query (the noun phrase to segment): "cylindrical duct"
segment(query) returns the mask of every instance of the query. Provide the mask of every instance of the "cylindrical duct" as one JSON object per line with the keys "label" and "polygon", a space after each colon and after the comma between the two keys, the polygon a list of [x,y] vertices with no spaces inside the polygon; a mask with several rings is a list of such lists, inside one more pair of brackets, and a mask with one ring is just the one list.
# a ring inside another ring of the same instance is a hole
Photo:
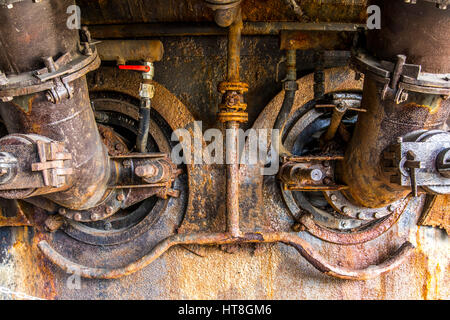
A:
{"label": "cylindrical duct", "polygon": [[[47,195],[49,199],[63,206],[76,210],[88,209],[96,205],[103,197],[106,191],[106,184],[108,180],[109,160],[98,131],[90,102],[86,80],[84,76],[68,84],[73,88],[73,96],[56,103],[50,102],[45,92],[17,97],[9,103],[0,103],[0,113],[5,123],[9,133],[32,133],[47,137],[56,141],[64,142],[67,150],[72,156],[74,172],[71,176],[70,188],[63,192]],[[30,0],[16,3],[12,9],[0,8],[0,68],[7,74],[29,72],[46,67],[43,58],[51,57],[55,60],[67,52],[76,52],[78,48],[78,30],[69,29],[66,22],[70,16],[67,12],[68,7],[75,4],[73,0],[35,2]]]}
{"label": "cylindrical duct", "polygon": [[[360,205],[373,208],[382,207],[406,196],[411,190],[390,182],[389,175],[382,171],[381,160],[383,152],[399,138],[410,132],[421,129],[443,129],[448,118],[450,109],[450,101],[438,94],[428,94],[409,91],[407,100],[398,104],[392,96],[383,96],[387,85],[366,75],[363,92],[362,108],[368,111],[360,114],[352,140],[347,149],[344,162],[339,169],[340,179],[351,188],[345,192],[347,197]],[[422,71],[433,73],[443,73],[450,72],[450,45],[448,41],[450,34],[450,11],[437,9],[432,3],[420,2],[414,5],[398,0],[376,0],[370,2],[381,8],[381,30],[369,30],[367,47],[370,55],[381,61],[385,60],[395,63],[400,55],[406,55],[406,64],[418,64],[422,66]]]}

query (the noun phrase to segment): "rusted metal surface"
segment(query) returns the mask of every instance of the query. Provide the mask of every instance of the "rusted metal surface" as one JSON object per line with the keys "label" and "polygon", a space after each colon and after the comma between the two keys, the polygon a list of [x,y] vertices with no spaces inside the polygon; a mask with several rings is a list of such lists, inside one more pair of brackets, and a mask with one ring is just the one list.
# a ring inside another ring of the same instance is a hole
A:
{"label": "rusted metal surface", "polygon": [[409,256],[414,248],[412,244],[407,242],[400,247],[394,254],[394,255],[381,264],[360,270],[353,270],[329,264],[324,258],[320,257],[307,242],[295,235],[287,233],[265,233],[261,232],[243,234],[237,238],[228,233],[218,234],[213,233],[203,234],[197,234],[179,235],[167,238],[156,246],[150,253],[134,263],[122,268],[116,269],[109,269],[91,268],[79,265],[65,258],[59,254],[45,241],[41,241],[38,246],[51,261],[66,271],[74,272],[85,278],[104,279],[113,279],[129,275],[147,266],[172,247],[176,245],[187,245],[191,244],[206,245],[230,244],[242,242],[258,243],[259,242],[281,242],[293,247],[309,262],[317,269],[324,274],[341,279],[354,280],[367,280],[372,279],[392,270],[401,265]]}
{"label": "rusted metal surface", "polygon": [[[72,0],[65,0],[54,3],[45,2],[37,4],[30,2],[22,3],[16,6],[11,9],[1,8],[0,13],[0,21],[2,21],[1,36],[1,47],[8,47],[8,50],[2,50],[2,56],[0,59],[0,69],[7,74],[15,73],[16,74],[42,68],[42,57],[56,57],[63,53],[75,51],[77,44],[77,32],[68,28],[66,24],[67,16],[66,12],[68,7],[76,2]],[[28,51],[23,49],[28,47]]]}
{"label": "rusted metal surface", "polygon": [[[146,23],[138,24],[95,25],[89,25],[90,29],[94,37],[98,39],[142,38],[153,37],[206,36],[219,36],[228,34],[226,29],[219,27],[213,23],[190,24],[182,23]],[[344,34],[347,33],[356,32],[358,28],[364,28],[365,24],[351,23],[340,23],[324,22],[318,23],[273,21],[275,22],[251,22],[247,21],[243,23],[242,34],[246,36],[270,36],[278,35],[283,31],[292,31],[294,35],[299,34],[311,35],[317,33],[322,35],[321,39],[316,40],[309,36],[310,42],[329,47],[325,42],[326,38],[331,39],[335,42],[337,38],[347,39],[343,44],[339,45],[335,44],[336,47],[348,48],[348,40],[349,36]],[[319,33],[322,31],[328,31],[335,32],[336,36],[325,36],[325,33]],[[305,38],[303,41],[303,48],[305,45]],[[344,36],[340,35],[343,32]]]}
{"label": "rusted metal surface", "polygon": [[[34,279],[40,279],[37,286],[30,287],[10,286],[36,296],[50,298],[104,299],[108,298],[131,299],[157,298],[164,299],[181,297],[199,299],[225,298],[310,299],[318,298],[337,299],[390,299],[409,298],[432,299],[448,297],[448,292],[442,285],[448,262],[442,254],[445,244],[436,243],[432,235],[425,233],[425,229],[417,230],[411,226],[411,212],[403,216],[398,226],[394,227],[381,239],[363,247],[340,248],[323,244],[311,238],[305,237],[307,241],[316,245],[322,256],[331,257],[335,264],[344,264],[359,269],[366,267],[388,256],[388,252],[392,250],[385,240],[397,236],[404,237],[410,235],[412,241],[417,247],[412,256],[400,269],[366,282],[352,282],[329,280],[318,273],[301,261],[292,261],[292,251],[276,246],[265,245],[266,251],[259,254],[250,247],[242,247],[234,255],[224,254],[215,248],[188,246],[202,258],[180,247],[172,249],[151,267],[128,277],[124,280],[92,281],[82,281],[83,290],[67,290],[65,282],[71,276],[48,265],[52,273],[43,277],[35,268],[35,273],[29,274],[25,265],[19,266],[12,261],[0,267],[0,274],[4,275],[11,268],[15,268],[16,282],[25,274]],[[269,211],[271,207],[278,213],[276,220],[271,223],[273,228],[288,228],[289,215],[278,197],[270,201],[266,195],[264,205]],[[18,260],[29,261],[29,254],[38,249],[25,243],[11,252]],[[347,78],[344,73],[334,73],[329,79],[338,80],[337,91],[345,83],[351,83],[353,75],[349,74]],[[273,189],[268,183],[261,194],[277,194],[277,188]],[[243,168],[245,174],[240,177],[245,181],[253,175]],[[11,283],[8,276],[3,276],[3,284]],[[244,213],[243,224],[248,225],[248,217]],[[264,211],[258,220],[269,218]],[[407,288],[399,285],[404,281],[410,284]],[[127,84],[119,77],[113,76],[120,83]],[[22,253],[17,249],[21,247],[27,249]],[[113,75],[117,72],[112,68],[110,71]],[[434,257],[431,263],[427,257]],[[156,100],[161,100],[157,92]],[[293,278],[297,286],[292,286]],[[130,93],[135,91],[131,85]],[[300,83],[301,87],[309,83]],[[92,291],[92,286],[99,288]],[[436,267],[436,263],[443,267]]]}
{"label": "rusted metal surface", "polygon": [[402,54],[408,56],[408,63],[418,64],[421,65],[424,72],[445,74],[450,72],[450,66],[448,56],[450,45],[447,40],[449,37],[449,29],[444,27],[450,24],[450,16],[447,10],[441,10],[436,8],[435,4],[420,1],[415,5],[410,5],[401,1],[394,1],[374,0],[369,2],[379,6],[381,10],[381,19],[383,23],[381,30],[373,30],[368,33],[368,50],[374,53],[377,58],[386,60],[395,61],[397,55]]}
{"label": "rusted metal surface", "polygon": [[[71,154],[73,171],[68,184],[70,188],[62,192],[57,193],[47,196],[55,202],[72,209],[83,209],[93,207],[105,194],[108,175],[109,163],[97,129],[92,109],[90,105],[86,80],[84,76],[76,75],[69,83],[61,83],[61,87],[68,92],[68,96],[63,99],[49,99],[50,92],[40,92],[25,96],[28,108],[21,108],[20,100],[17,98],[7,103],[2,103],[0,110],[1,114],[9,133],[26,133],[40,135],[58,141],[64,141],[67,152]],[[2,68],[8,72],[31,72],[41,68],[45,65],[50,72],[58,72],[57,65],[53,62],[53,58],[61,54],[78,52],[78,31],[67,28],[66,23],[66,11],[68,6],[73,5],[75,1],[62,1],[55,5],[48,3],[25,3],[10,10],[5,8],[0,9],[0,14],[4,15],[2,31],[6,32],[3,38],[9,42],[2,42],[2,47],[7,48],[8,54],[0,59],[3,63]],[[36,28],[36,21],[41,21],[38,28]],[[60,93],[52,91],[53,97]],[[20,27],[11,31],[13,26]],[[26,46],[31,50],[22,50]],[[82,141],[80,135],[86,137]],[[13,19],[14,23],[7,20]]]}
{"label": "rusted metal surface", "polygon": [[428,195],[427,199],[423,213],[418,222],[419,225],[436,227],[445,229],[448,235],[450,233],[450,218],[448,214],[450,211],[450,196],[446,195]]}
{"label": "rusted metal surface", "polygon": [[[322,31],[281,31],[281,40],[280,49],[285,50],[348,50],[352,48],[354,34],[353,33]],[[353,32],[357,31],[355,28]]]}
{"label": "rusted metal surface", "polygon": [[[76,2],[83,8],[82,12],[84,21],[89,24],[107,24],[135,22],[178,22],[182,21],[201,22],[214,20],[214,12],[206,5],[204,0],[192,0],[188,2],[173,0],[153,0],[151,5],[146,5],[145,0],[135,0],[124,2],[111,0],[103,1],[80,0]],[[302,9],[305,15],[304,21],[312,20],[321,22],[340,21],[362,23],[366,15],[365,10],[366,0],[339,0],[331,2],[318,2],[314,0],[307,0],[300,3]],[[244,21],[297,21],[298,17],[289,5],[283,0],[246,0],[242,2]]]}
{"label": "rusted metal surface", "polygon": [[405,211],[409,199],[404,199],[401,204],[395,209],[394,213],[380,221],[378,221],[371,225],[362,227],[361,230],[353,229],[349,232],[337,232],[326,228],[315,222],[310,215],[306,214],[298,220],[305,226],[307,231],[318,238],[331,243],[343,245],[355,245],[365,243],[375,239],[387,232],[390,228],[396,224],[401,216]]}
{"label": "rusted metal surface", "polygon": [[2,205],[0,215],[0,227],[16,227],[33,226],[33,220],[26,215],[27,210],[24,206],[19,204],[16,200],[6,200],[2,199]]}
{"label": "rusted metal surface", "polygon": [[[35,241],[9,230],[3,230],[8,240],[0,245],[0,250],[15,245],[6,256],[11,260],[0,264],[0,283],[33,295],[50,298],[79,298],[83,299],[132,298],[137,299],[160,298],[192,298],[196,299],[227,298],[304,299],[319,298],[344,299],[429,298],[433,299],[448,298],[449,294],[446,283],[446,273],[448,269],[448,258],[445,253],[447,243],[438,241],[441,236],[437,231],[414,227],[417,203],[410,206],[397,224],[379,239],[365,245],[345,247],[332,246],[303,233],[299,236],[311,243],[320,254],[331,262],[327,265],[319,262],[316,266],[327,272],[335,266],[349,266],[343,269],[362,269],[385,259],[400,246],[400,242],[410,240],[417,248],[399,269],[367,282],[334,280],[323,276],[301,260],[293,260],[291,250],[279,246],[259,244],[238,244],[233,255],[225,254],[213,247],[200,247],[193,245],[173,248],[150,266],[122,280],[82,280],[83,290],[69,290],[65,284],[69,276],[33,253],[39,252]],[[293,222],[283,203],[276,182],[269,178],[263,183],[250,167],[242,166],[239,177],[241,181],[241,224],[247,231],[266,227],[277,230],[288,230]],[[189,183],[195,191],[190,197],[183,226],[176,223],[170,225],[172,230],[221,229],[225,224],[224,188],[223,171],[213,167],[189,166]],[[162,81],[184,101],[194,115],[209,121],[216,112],[211,99],[215,85],[205,81],[210,89],[202,92],[198,85],[201,75],[191,75],[197,90],[190,90],[193,86],[177,79],[168,71],[173,64],[181,74],[186,73],[186,67],[193,68],[191,64],[200,49],[207,47],[202,42],[183,39],[171,48],[186,46],[182,54],[164,62],[167,75],[161,74]],[[275,43],[276,39],[262,42],[245,39],[245,47],[244,64],[253,68],[243,67],[243,79],[254,81],[249,104],[257,106],[249,109],[251,124],[269,97],[279,90],[279,85],[268,85],[273,66],[278,61],[276,45],[261,61],[254,57],[256,46]],[[137,257],[145,255],[145,250],[138,251],[138,246],[152,247],[156,244],[155,237],[147,235],[150,239],[140,239],[131,250],[125,247],[96,251],[66,239],[58,243],[56,249],[65,256],[70,256],[83,264],[103,268],[116,268],[131,262]],[[97,89],[115,90],[119,87],[127,87],[130,95],[136,90],[134,77],[118,76],[115,71],[105,69],[90,78]],[[187,118],[194,119],[179,101],[162,88],[163,92],[158,98],[163,104],[159,109],[170,121],[174,130]],[[301,9],[310,12],[323,9],[321,15],[335,18],[351,12],[361,17],[364,9],[347,6],[346,10],[327,9],[316,5]],[[245,7],[254,10],[251,14],[262,16],[262,7],[271,15],[281,15],[284,10],[271,10],[273,3],[245,1]],[[202,69],[209,80],[218,76],[225,68],[220,54],[208,60],[201,53],[202,60],[217,62],[213,73],[207,68]],[[138,17],[143,11],[135,8],[143,4],[138,1],[129,1],[126,10],[131,12],[128,17]],[[339,83],[350,81],[352,76],[337,72],[330,77]],[[269,121],[278,114],[268,107],[260,119]],[[38,286],[19,287],[25,278],[37,280]],[[162,14],[170,16],[184,3],[179,1]],[[312,84],[306,81],[302,94],[308,96]],[[88,6],[111,6],[111,2],[92,2]],[[160,241],[165,238],[157,226],[155,234]],[[311,62],[306,54],[301,54],[302,59],[306,58],[304,69]],[[177,216],[178,211],[169,207],[169,216]],[[153,13],[141,17],[150,20]],[[90,255],[104,258],[91,260]],[[206,112],[202,112],[202,105],[207,105]],[[13,281],[10,270],[15,270]],[[207,12],[209,22],[213,16]],[[401,283],[410,283],[407,288]],[[30,273],[32,265],[37,267]],[[188,14],[195,15],[195,9]],[[250,242],[255,237],[249,235]]]}
{"label": "rusted metal surface", "polygon": [[408,101],[399,105],[392,101],[388,100],[381,101],[379,94],[380,85],[370,79],[366,79],[364,90],[364,97],[362,107],[368,112],[360,114],[353,138],[350,144],[344,161],[341,178],[350,188],[347,194],[359,204],[373,208],[385,206],[405,196],[410,192],[410,188],[400,187],[390,182],[389,176],[384,173],[380,164],[382,154],[387,147],[396,142],[397,138],[403,136],[412,131],[423,129],[430,130],[442,128],[445,124],[449,114],[448,102],[439,98],[428,104],[424,101],[429,101],[426,95],[420,94],[412,95]]}
{"label": "rusted metal surface", "polygon": [[[227,196],[229,200],[227,203],[227,219],[229,234],[233,239],[232,243],[241,238],[239,226],[239,186],[237,156],[234,156],[231,160],[232,163],[228,165],[227,176]],[[77,272],[83,276],[89,278],[112,278],[124,276],[133,273],[146,266],[163,253],[171,246],[170,240],[166,239],[155,247],[155,254],[151,253],[137,262],[121,269],[111,270],[106,269],[102,270],[91,269],[86,266],[78,266]],[[360,273],[349,270],[338,270],[327,263],[320,262],[319,259],[314,257],[315,253],[311,249],[305,248],[305,244],[298,243],[299,238],[291,234],[292,239],[296,239],[298,241],[294,245],[301,254],[313,265],[322,272],[332,276],[339,277],[346,279],[369,279],[374,275],[378,275],[384,271],[378,271],[378,268],[373,268],[369,271],[364,270]],[[239,83],[240,40],[240,31],[242,27],[242,21],[239,12],[238,17],[234,23],[230,28],[228,58],[228,75],[227,80],[231,83]],[[70,262],[66,261],[50,247],[46,241],[41,241],[39,247],[49,259],[63,269],[68,269],[75,266],[70,266]],[[405,243],[404,248],[391,262],[380,266],[381,270],[390,270],[389,265],[398,266],[397,260],[403,260],[405,253],[409,252],[412,247],[409,243]],[[237,154],[237,139],[236,135],[238,126],[233,120],[227,128],[234,132],[233,140],[230,145],[227,140],[227,150],[231,148],[230,154]],[[215,234],[211,234],[212,242],[203,241],[201,236],[193,240],[195,244],[221,244],[221,242],[214,239]],[[277,239],[277,233],[273,241],[280,242],[288,242],[283,240],[283,237]],[[248,241],[253,241],[253,237],[251,233],[249,239],[244,239]],[[190,242],[179,241],[179,244],[190,244]],[[197,237],[189,234],[185,237]],[[265,236],[261,233],[263,242]],[[165,242],[170,242],[166,246]],[[409,246],[409,250],[405,249]]]}
{"label": "rusted metal surface", "polygon": [[242,0],[205,0],[206,4],[210,8],[214,11],[214,19],[217,24],[222,27],[227,27],[231,26],[234,21],[241,11],[241,4]]}
{"label": "rusted metal surface", "polygon": [[[68,152],[72,155],[74,174],[70,189],[65,192],[48,196],[54,201],[64,206],[75,209],[89,208],[96,204],[103,196],[108,178],[106,174],[108,166],[108,161],[104,152],[89,100],[86,81],[83,77],[71,84],[76,92],[73,98],[57,104],[48,102],[44,93],[38,93],[33,97],[29,97],[33,101],[30,113],[25,113],[12,103],[3,103],[0,111],[10,133],[19,133],[24,132],[36,134],[52,138],[57,141],[64,141]],[[91,189],[92,185],[103,185],[103,189]],[[80,134],[90,139],[82,140],[78,139]]]}
{"label": "rusted metal surface", "polygon": [[[340,178],[350,186],[346,195],[360,205],[372,208],[381,207],[405,197],[410,192],[403,187],[392,183],[380,165],[382,152],[395,143],[397,139],[417,130],[431,130],[444,128],[449,115],[447,99],[438,91],[424,89],[427,85],[419,80],[422,71],[433,73],[448,73],[448,58],[448,46],[439,44],[444,34],[439,26],[448,22],[448,15],[430,4],[421,2],[418,6],[410,6],[402,2],[382,1],[374,1],[370,2],[381,7],[382,17],[387,24],[381,30],[369,30],[367,48],[376,58],[391,61],[391,71],[385,76],[378,77],[368,70],[364,71],[366,75],[363,96],[362,108],[369,111],[359,117],[353,137],[347,150],[346,157],[340,170]],[[407,67],[418,69],[418,74],[410,77],[415,85],[407,91],[403,90],[408,78],[405,74]],[[429,42],[431,36],[435,42],[436,50],[430,50],[428,46],[421,45],[421,41]],[[413,185],[413,195],[417,196],[417,186]],[[409,37],[412,31],[416,37]],[[407,59],[409,63],[414,65],[406,65]],[[398,16],[395,12],[402,12]]]}
{"label": "rusted metal surface", "polygon": [[161,41],[157,40],[105,40],[96,45],[99,52],[100,58],[104,61],[115,61],[119,64],[124,64],[128,61],[139,61],[152,62],[159,61],[163,58],[164,49]]}
{"label": "rusted metal surface", "polygon": [[226,145],[227,160],[226,171],[226,181],[227,187],[226,191],[227,205],[227,230],[231,236],[236,238],[241,236],[240,226],[239,189],[240,182],[239,177],[239,142],[238,135],[240,122],[246,122],[246,106],[243,97],[244,91],[247,91],[248,85],[241,84],[240,73],[240,59],[242,42],[241,41],[241,33],[243,28],[240,2],[239,0],[237,10],[235,5],[228,9],[233,18],[231,24],[226,22],[227,18],[224,19],[220,12],[225,10],[217,10],[216,15],[216,22],[220,25],[229,25],[227,60],[227,71],[226,82],[219,84],[219,91],[224,94],[224,103],[218,116],[220,122],[224,122],[227,134]]}

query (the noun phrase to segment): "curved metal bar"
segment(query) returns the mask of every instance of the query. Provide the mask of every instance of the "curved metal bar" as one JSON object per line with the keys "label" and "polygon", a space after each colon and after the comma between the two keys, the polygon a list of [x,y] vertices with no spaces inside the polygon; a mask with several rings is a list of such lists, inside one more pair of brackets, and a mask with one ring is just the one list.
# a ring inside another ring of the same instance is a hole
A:
{"label": "curved metal bar", "polygon": [[378,222],[374,223],[362,230],[350,233],[340,232],[326,228],[316,223],[310,214],[306,214],[300,218],[300,223],[305,226],[307,231],[314,236],[322,240],[332,243],[342,245],[353,245],[365,243],[379,237],[389,230],[399,219],[401,217],[409,202],[410,197],[406,197],[395,210],[395,212]]}
{"label": "curved metal bar", "polygon": [[314,250],[311,245],[294,233],[248,233],[236,239],[227,233],[202,233],[175,235],[167,238],[158,244],[145,256],[139,260],[124,267],[115,269],[101,268],[94,268],[81,265],[71,261],[60,254],[54,249],[44,240],[37,245],[47,258],[66,272],[75,272],[84,278],[101,279],[114,279],[134,273],[146,267],[175,245],[187,245],[191,244],[204,245],[214,245],[238,243],[273,243],[280,242],[293,247],[310,263],[318,270],[326,275],[342,279],[357,280],[368,280],[390,271],[402,264],[415,247],[409,242],[404,243],[397,252],[381,264],[359,270],[355,270],[332,265]]}

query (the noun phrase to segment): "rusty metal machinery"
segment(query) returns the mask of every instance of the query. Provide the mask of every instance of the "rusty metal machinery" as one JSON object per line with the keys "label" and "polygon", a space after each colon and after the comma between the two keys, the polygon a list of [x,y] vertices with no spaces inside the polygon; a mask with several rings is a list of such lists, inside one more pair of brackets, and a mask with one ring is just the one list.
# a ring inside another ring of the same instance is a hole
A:
{"label": "rusty metal machinery", "polygon": [[[268,23],[259,29],[244,19],[249,15],[245,0],[199,0],[221,29],[194,30],[191,36],[227,34],[225,79],[217,85],[220,98],[216,120],[228,137],[224,142],[227,164],[176,163],[172,154],[176,149],[185,158],[207,144],[207,138],[196,139],[200,129],[188,109],[165,88],[153,80],[159,76],[158,64],[166,53],[160,40],[148,39],[159,32],[105,25],[71,29],[66,26],[67,8],[75,4],[74,0],[0,1],[0,114],[7,133],[0,140],[0,197],[5,200],[0,217],[0,227],[33,226],[36,233],[34,247],[54,269],[92,279],[115,279],[141,273],[173,247],[216,246],[231,254],[241,246],[281,243],[294,249],[314,268],[327,276],[347,280],[369,280],[385,276],[408,263],[416,249],[409,237],[390,238],[400,223],[410,228],[418,224],[449,229],[447,209],[442,209],[450,192],[450,134],[448,130],[450,83],[447,1],[368,1],[381,8],[382,30],[367,30],[356,24]],[[243,34],[277,34],[284,56],[276,67],[276,79],[281,64],[285,63],[286,71],[281,94],[273,99],[252,125],[252,129],[270,131],[271,143],[263,145],[269,158],[253,164],[241,163],[241,153],[252,149],[250,137],[240,146],[241,127],[248,128],[251,112],[249,98],[253,84],[242,67]],[[351,250],[367,257],[360,263],[343,263],[321,248],[330,245],[337,250]],[[330,69],[325,67],[326,56],[342,50],[348,53],[348,66]],[[313,73],[298,79],[301,58],[312,50]],[[309,19],[296,1],[282,1],[298,19]],[[365,254],[374,242],[384,247],[374,259]],[[280,163],[276,172],[263,177],[264,168]],[[136,32],[138,40],[121,39],[126,32]],[[189,31],[173,28],[173,37],[185,36]],[[186,129],[188,136],[178,136],[177,129]],[[285,221],[274,227],[274,220]],[[97,35],[108,40],[93,40]]]}

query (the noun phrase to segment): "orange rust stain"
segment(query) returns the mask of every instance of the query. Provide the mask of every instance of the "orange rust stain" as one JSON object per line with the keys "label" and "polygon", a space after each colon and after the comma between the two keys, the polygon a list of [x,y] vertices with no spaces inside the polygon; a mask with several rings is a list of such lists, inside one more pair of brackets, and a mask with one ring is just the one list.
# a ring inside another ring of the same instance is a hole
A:
{"label": "orange rust stain", "polygon": [[36,234],[29,240],[29,230],[28,226],[23,228],[17,228],[15,231],[16,240],[11,249],[14,259],[18,261],[15,265],[16,274],[15,275],[19,291],[24,292],[30,295],[49,300],[53,300],[56,295],[56,290],[53,282],[54,276],[52,271],[47,267],[39,250],[37,247],[37,243],[42,239],[42,235],[36,231]]}

